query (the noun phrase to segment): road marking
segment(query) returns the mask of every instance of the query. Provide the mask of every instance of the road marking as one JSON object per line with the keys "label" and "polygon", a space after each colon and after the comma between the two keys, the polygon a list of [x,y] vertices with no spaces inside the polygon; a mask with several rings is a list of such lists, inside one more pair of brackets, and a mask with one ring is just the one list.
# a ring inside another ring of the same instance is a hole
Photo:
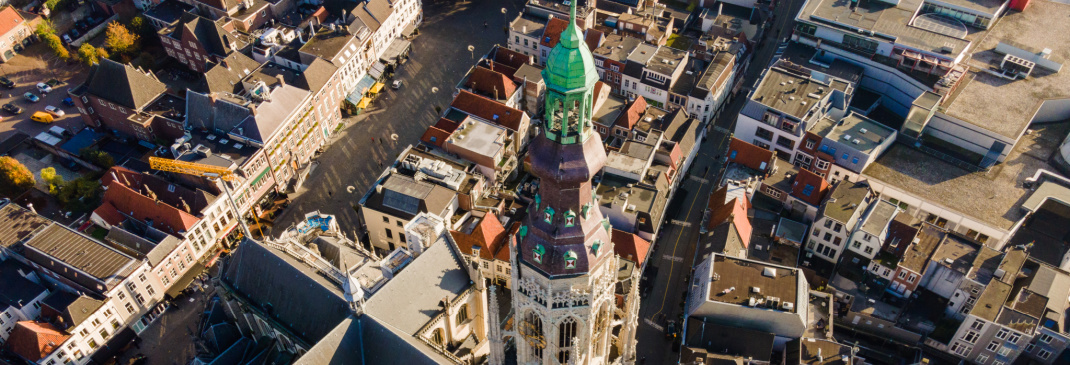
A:
{"label": "road marking", "polygon": [[664,328],[661,326],[655,323],[650,319],[648,318],[644,318],[644,322],[651,326],[660,331],[664,331]]}
{"label": "road marking", "polygon": [[691,180],[699,182],[703,184],[709,183],[708,182],[708,180],[706,179],[695,176],[691,176],[690,179]]}
{"label": "road marking", "polygon": [[[655,317],[663,311],[669,288],[669,283],[667,283],[663,296],[660,308],[652,317]],[[694,194],[692,203],[688,209],[685,217],[685,221],[689,220],[692,211],[695,204],[699,199],[698,198],[699,194]],[[680,230],[674,243],[672,256],[676,256],[676,251],[677,249],[684,230]],[[670,265],[670,269],[668,277],[670,281],[675,265],[675,260]],[[704,179],[708,175],[708,171],[703,176]]]}
{"label": "road marking", "polygon": [[716,131],[727,134],[732,132],[727,129],[723,127],[715,125],[713,129]]}
{"label": "road marking", "polygon": [[690,227],[691,225],[691,223],[690,222],[673,219],[673,220],[670,221],[671,224],[678,225],[684,227]]}
{"label": "road marking", "polygon": [[672,256],[667,254],[663,254],[663,259],[670,261],[677,262],[682,262],[683,260],[683,258],[682,257]]}

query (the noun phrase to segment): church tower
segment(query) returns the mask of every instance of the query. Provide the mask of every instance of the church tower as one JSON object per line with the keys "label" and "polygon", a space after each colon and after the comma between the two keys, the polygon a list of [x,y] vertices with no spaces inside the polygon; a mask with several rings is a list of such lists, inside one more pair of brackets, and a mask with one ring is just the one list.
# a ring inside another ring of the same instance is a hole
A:
{"label": "church tower", "polygon": [[[513,237],[512,264],[512,300],[516,327],[518,364],[583,364],[630,363],[634,361],[633,338],[615,338],[613,328],[617,316],[635,319],[633,315],[622,314],[625,308],[618,308],[615,293],[618,281],[619,262],[614,253],[610,222],[600,214],[590,179],[604,166],[606,154],[598,134],[592,130],[591,119],[594,88],[598,78],[592,55],[576,22],[576,0],[571,3],[569,25],[562,33],[560,41],[549,54],[546,68],[541,72],[547,86],[545,101],[545,125],[541,134],[532,141],[530,148],[532,173],[540,178],[539,190],[518,233]],[[634,336],[634,331],[619,331],[627,336]]]}

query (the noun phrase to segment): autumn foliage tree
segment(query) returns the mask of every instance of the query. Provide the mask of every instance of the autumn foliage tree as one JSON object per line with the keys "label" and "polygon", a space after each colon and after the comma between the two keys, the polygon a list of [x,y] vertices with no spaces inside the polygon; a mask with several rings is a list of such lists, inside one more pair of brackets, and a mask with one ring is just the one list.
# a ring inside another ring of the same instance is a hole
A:
{"label": "autumn foliage tree", "polygon": [[18,195],[34,186],[35,182],[34,175],[23,165],[12,157],[4,156],[0,158],[0,194],[13,197]]}
{"label": "autumn foliage tree", "polygon": [[137,49],[138,35],[132,33],[126,26],[116,21],[114,21],[108,24],[105,33],[106,34],[105,43],[106,47],[113,53],[122,54],[129,54],[134,53]]}
{"label": "autumn foliage tree", "polygon": [[106,58],[107,54],[104,49],[95,47],[88,42],[85,42],[76,50],[79,57],[86,66],[91,66],[100,62],[100,58]]}

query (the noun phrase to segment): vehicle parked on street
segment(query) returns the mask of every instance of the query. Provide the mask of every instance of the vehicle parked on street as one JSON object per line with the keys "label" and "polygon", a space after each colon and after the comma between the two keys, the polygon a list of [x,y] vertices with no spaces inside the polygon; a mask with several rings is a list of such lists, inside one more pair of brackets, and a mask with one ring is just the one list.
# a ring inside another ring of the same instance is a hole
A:
{"label": "vehicle parked on street", "polygon": [[4,109],[3,110],[12,114],[19,114],[23,113],[23,109],[11,103],[8,103],[3,105],[0,109]]}
{"label": "vehicle parked on street", "polygon": [[29,102],[34,103],[38,102],[40,99],[39,97],[31,92],[26,92],[23,96],[24,99]]}
{"label": "vehicle parked on street", "polygon": [[36,86],[39,91],[43,94],[46,94],[52,91],[52,87],[46,83],[41,82],[43,83],[38,83]]}
{"label": "vehicle parked on street", "polygon": [[73,107],[75,105],[72,98],[70,97],[66,97],[62,102],[64,105]]}
{"label": "vehicle parked on street", "polygon": [[403,85],[403,81],[401,80],[397,80],[393,82],[391,86],[393,90],[399,90]]}
{"label": "vehicle parked on street", "polygon": [[57,117],[61,117],[65,115],[65,112],[61,109],[57,107],[50,105],[49,105],[45,107],[45,111]]}
{"label": "vehicle parked on street", "polygon": [[0,86],[2,86],[8,89],[12,89],[16,87],[16,84],[11,80],[6,77],[4,77],[0,76]]}
{"label": "vehicle parked on street", "polygon": [[43,112],[35,112],[30,119],[37,122],[48,124],[52,123],[54,121],[54,117],[50,114]]}
{"label": "vehicle parked on street", "polygon": [[62,40],[65,44],[69,44],[72,43],[72,39],[71,38],[68,34],[65,34],[61,36]]}

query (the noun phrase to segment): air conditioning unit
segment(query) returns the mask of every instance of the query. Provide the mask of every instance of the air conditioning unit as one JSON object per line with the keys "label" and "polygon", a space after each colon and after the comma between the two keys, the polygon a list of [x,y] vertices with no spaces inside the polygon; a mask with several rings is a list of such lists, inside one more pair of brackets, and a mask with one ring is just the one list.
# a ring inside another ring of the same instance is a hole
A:
{"label": "air conditioning unit", "polygon": [[794,304],[791,302],[784,302],[781,304],[781,308],[786,311],[790,311],[794,309]]}

